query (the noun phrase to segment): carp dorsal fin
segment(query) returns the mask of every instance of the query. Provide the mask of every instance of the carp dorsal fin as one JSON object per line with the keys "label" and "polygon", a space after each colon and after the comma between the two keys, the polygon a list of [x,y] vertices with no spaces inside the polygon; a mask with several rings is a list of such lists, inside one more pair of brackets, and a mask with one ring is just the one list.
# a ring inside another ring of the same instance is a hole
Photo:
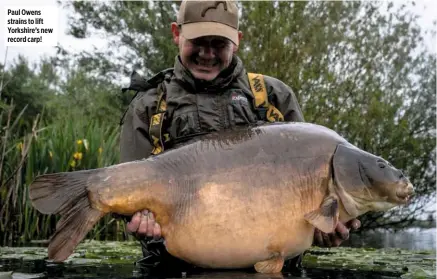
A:
{"label": "carp dorsal fin", "polygon": [[305,214],[304,218],[315,227],[321,231],[325,233],[330,233],[334,231],[337,225],[339,217],[339,210],[338,201],[336,197],[332,196],[327,196],[323,201],[322,205],[317,209],[306,214]]}

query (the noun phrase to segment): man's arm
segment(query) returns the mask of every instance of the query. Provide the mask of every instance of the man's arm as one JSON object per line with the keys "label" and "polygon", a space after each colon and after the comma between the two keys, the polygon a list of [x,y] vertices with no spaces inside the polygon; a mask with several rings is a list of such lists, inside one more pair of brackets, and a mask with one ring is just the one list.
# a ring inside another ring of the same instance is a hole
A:
{"label": "man's arm", "polygon": [[132,101],[122,121],[122,125],[120,139],[120,163],[143,159],[149,157],[153,148],[148,139],[148,124],[144,101],[141,95]]}
{"label": "man's arm", "polygon": [[[268,94],[269,92],[269,98],[273,104],[283,115],[285,121],[305,122],[303,114],[299,104],[295,95],[291,88],[281,81],[277,79],[267,76],[265,78]],[[349,233],[351,229],[356,230],[362,225],[358,219],[354,219],[344,224],[339,222],[336,228],[335,232],[328,234],[324,233],[317,229],[315,229],[314,238],[314,245],[325,247],[335,247],[340,245],[341,243],[349,238]]]}
{"label": "man's arm", "polygon": [[302,111],[295,94],[291,88],[287,85],[281,81],[273,77],[265,76],[265,80],[270,102],[283,114],[285,121],[304,122],[304,117]]}
{"label": "man's arm", "polygon": [[[149,141],[148,128],[148,122],[146,108],[147,108],[146,104],[148,96],[144,93],[140,92],[137,96],[131,103],[122,121],[122,125],[120,139],[120,163],[148,158],[151,154],[153,148]],[[126,225],[127,231],[135,235],[139,238],[142,238],[146,236],[155,238],[156,239],[161,237],[161,229],[159,224],[155,223],[153,213],[146,210],[135,213]]]}

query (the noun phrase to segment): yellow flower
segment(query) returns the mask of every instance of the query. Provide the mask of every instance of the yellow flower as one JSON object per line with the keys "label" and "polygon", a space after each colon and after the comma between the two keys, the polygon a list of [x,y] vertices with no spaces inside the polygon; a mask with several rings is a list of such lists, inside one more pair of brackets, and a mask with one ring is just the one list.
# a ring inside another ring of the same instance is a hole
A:
{"label": "yellow flower", "polygon": [[76,163],[73,159],[70,163],[70,166],[74,168],[76,165]]}
{"label": "yellow flower", "polygon": [[23,143],[21,142],[17,144],[17,148],[21,151],[23,148]]}
{"label": "yellow flower", "polygon": [[102,146],[101,148],[100,146],[98,150],[98,151],[100,155],[103,151]]}
{"label": "yellow flower", "polygon": [[77,145],[81,145],[82,144],[82,140],[80,139],[78,140],[77,141]]}
{"label": "yellow flower", "polygon": [[77,160],[81,160],[83,156],[84,155],[80,152],[76,152],[75,154],[74,152],[73,158]]}
{"label": "yellow flower", "polygon": [[53,154],[50,150],[49,152],[49,157],[52,158],[53,158]]}

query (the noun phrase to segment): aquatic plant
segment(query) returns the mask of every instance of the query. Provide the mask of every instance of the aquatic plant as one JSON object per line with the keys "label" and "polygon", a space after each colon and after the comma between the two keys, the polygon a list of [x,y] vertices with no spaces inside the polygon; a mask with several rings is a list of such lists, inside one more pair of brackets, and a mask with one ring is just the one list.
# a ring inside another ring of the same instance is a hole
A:
{"label": "aquatic plant", "polygon": [[[407,279],[436,278],[436,255],[434,250],[425,250],[417,251],[398,249],[351,248],[343,247],[327,249],[314,247],[305,254],[302,264],[303,268],[302,272],[297,271],[290,275],[285,272],[286,278],[398,278]],[[63,267],[64,273],[62,277],[71,278],[77,278],[81,271],[80,267],[94,268],[94,275],[87,272],[87,278],[102,278],[108,267],[125,266],[124,273],[116,273],[118,277],[125,276],[131,278],[136,267],[131,264],[142,257],[141,249],[137,242],[128,241],[124,242],[100,241],[87,241],[80,244],[75,251],[64,264],[58,264],[59,268]],[[1,268],[1,263],[15,261],[30,262],[40,262],[38,270],[32,269],[32,273],[44,273],[50,264],[52,270],[54,265],[45,261],[47,254],[47,248],[41,247],[6,247],[0,251],[0,272],[22,272],[26,270],[19,268],[7,268],[12,265],[4,264],[5,268]],[[232,273],[221,271],[215,271],[215,273],[204,273],[196,278],[259,278],[255,274],[251,274],[246,271],[236,271]],[[322,277],[316,275],[324,275]]]}

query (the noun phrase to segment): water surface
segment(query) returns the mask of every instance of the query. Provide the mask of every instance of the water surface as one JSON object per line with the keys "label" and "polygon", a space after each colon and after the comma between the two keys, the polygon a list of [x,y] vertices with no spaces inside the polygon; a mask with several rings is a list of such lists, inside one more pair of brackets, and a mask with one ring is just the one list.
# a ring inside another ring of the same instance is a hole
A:
{"label": "water surface", "polygon": [[246,278],[250,279],[285,278],[355,279],[372,278],[379,279],[400,278],[404,279],[413,278],[436,278],[436,229],[421,230],[415,229],[396,232],[373,231],[362,234],[354,234],[339,248],[326,249],[314,247],[306,253],[303,262],[303,269],[290,272],[283,272],[282,277],[257,274],[250,270],[246,271],[216,271],[194,270],[187,272],[168,269],[166,273],[156,273],[148,274],[132,263],[141,258],[141,250],[138,242],[107,242],[87,241],[79,245],[75,252],[65,263],[55,264],[45,260],[48,250],[44,247],[0,247],[0,279],[51,278],[141,278],[149,279],[156,278]]}
{"label": "water surface", "polygon": [[436,228],[425,229],[415,228],[411,228],[400,231],[393,231],[381,230],[367,231],[364,233],[352,233],[348,241],[345,241],[341,246],[356,247],[391,248],[399,248],[411,250],[436,250]]}

